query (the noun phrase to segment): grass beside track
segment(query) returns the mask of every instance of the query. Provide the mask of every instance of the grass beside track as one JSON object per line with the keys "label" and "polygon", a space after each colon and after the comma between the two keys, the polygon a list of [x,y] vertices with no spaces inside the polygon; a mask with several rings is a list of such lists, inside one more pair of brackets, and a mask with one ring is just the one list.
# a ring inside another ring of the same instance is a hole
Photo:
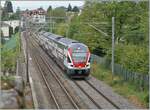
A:
{"label": "grass beside track", "polygon": [[148,101],[149,97],[148,90],[144,90],[144,91],[137,89],[135,85],[134,85],[130,82],[124,82],[120,77],[114,76],[112,81],[112,74],[110,70],[105,69],[102,65],[96,64],[92,64],[92,67],[91,72],[92,76],[93,76],[102,81],[103,81],[112,87],[114,91],[127,98],[133,103],[139,107],[142,108],[148,108],[149,103]]}

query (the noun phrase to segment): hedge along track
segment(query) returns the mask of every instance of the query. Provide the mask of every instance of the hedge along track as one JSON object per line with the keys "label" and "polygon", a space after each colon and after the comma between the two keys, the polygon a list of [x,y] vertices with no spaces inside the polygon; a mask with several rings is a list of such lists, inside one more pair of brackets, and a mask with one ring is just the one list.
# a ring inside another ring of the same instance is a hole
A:
{"label": "hedge along track", "polygon": [[[43,65],[47,67],[49,71],[48,73],[52,75],[58,83],[62,89],[65,93],[68,98],[72,104],[73,108],[71,109],[76,108],[74,109],[79,109],[78,105],[76,103],[73,99],[73,97],[69,94],[67,90],[63,85],[61,81],[60,81],[58,76],[55,74],[58,74],[54,72],[54,71],[49,65],[46,61],[48,60],[46,59],[44,59],[43,56],[42,57],[39,53],[39,60],[40,58],[43,63]],[[56,103],[58,104],[56,104],[58,109],[61,108],[58,103],[58,101],[56,101],[56,99],[55,95],[53,95]],[[34,42],[31,42],[34,47],[36,48],[36,46],[32,43]],[[43,77],[45,77],[44,74]],[[45,78],[44,78],[45,80],[47,79]],[[38,65],[38,62],[37,63]],[[52,92],[52,89],[51,90]]]}

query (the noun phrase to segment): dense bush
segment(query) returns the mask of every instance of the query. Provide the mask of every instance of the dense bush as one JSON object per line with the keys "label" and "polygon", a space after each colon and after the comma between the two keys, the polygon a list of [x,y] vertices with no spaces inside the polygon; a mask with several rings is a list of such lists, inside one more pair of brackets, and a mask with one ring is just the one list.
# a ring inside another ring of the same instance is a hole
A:
{"label": "dense bush", "polygon": [[[148,47],[146,48],[134,45],[128,45],[118,44],[120,45],[116,45],[115,48],[115,63],[118,63],[122,65],[126,68],[128,68],[130,71],[134,71],[135,72],[147,74],[148,72]],[[111,51],[108,51],[107,57],[110,59],[111,57]]]}

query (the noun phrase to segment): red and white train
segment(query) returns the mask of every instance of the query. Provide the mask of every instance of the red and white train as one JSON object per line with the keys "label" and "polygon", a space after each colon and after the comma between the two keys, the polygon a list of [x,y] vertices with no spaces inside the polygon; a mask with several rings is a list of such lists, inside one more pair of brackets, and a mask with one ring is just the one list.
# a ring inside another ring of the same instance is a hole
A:
{"label": "red and white train", "polygon": [[56,62],[65,70],[70,77],[75,78],[84,78],[88,76],[89,76],[90,72],[90,52],[88,48],[85,44],[78,42],[78,41],[67,38],[64,37],[59,35],[53,34],[49,32],[41,31],[36,36],[37,39],[40,45],[54,58],[55,58]]}

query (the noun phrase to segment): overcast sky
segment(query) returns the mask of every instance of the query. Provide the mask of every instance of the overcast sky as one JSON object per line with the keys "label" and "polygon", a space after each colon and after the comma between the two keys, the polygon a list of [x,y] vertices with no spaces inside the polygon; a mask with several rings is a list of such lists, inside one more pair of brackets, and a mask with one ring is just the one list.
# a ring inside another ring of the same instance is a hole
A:
{"label": "overcast sky", "polygon": [[[40,7],[43,7],[46,11],[49,6],[50,4],[52,7],[53,8],[57,8],[55,7],[63,6],[68,7],[68,6],[70,2],[71,6],[83,6],[84,5],[84,1],[66,1],[68,0],[64,1],[44,1],[40,0],[42,1],[12,1],[13,7],[14,12],[18,6],[19,8],[20,6],[21,11],[22,10],[30,9],[28,10],[32,9],[36,9]],[[3,8],[5,1],[2,1],[1,4]]]}

